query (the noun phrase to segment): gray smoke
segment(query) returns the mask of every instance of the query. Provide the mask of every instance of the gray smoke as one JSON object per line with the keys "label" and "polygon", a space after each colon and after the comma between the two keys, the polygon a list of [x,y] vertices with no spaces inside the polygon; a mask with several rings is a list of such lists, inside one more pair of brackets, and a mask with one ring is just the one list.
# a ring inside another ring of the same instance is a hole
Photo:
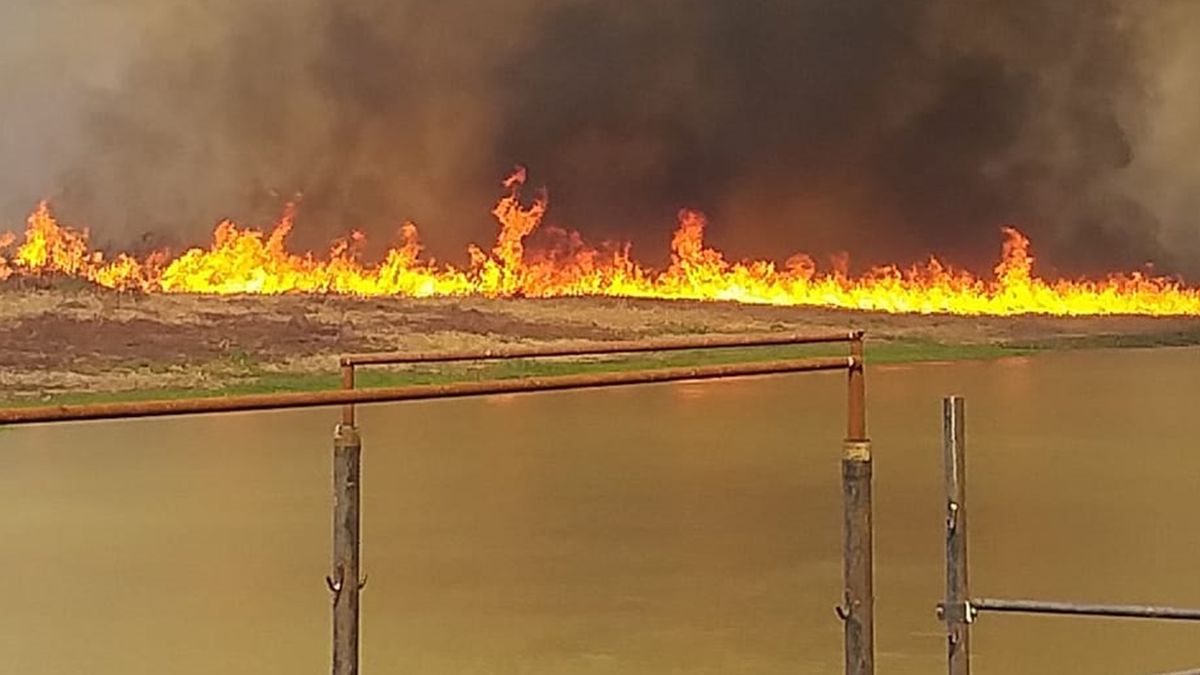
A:
{"label": "gray smoke", "polygon": [[38,199],[49,197],[67,222],[90,226],[97,241],[123,247],[201,244],[219,217],[264,224],[299,197],[296,246],[318,246],[354,227],[386,244],[403,220],[414,219],[433,254],[459,261],[467,241],[490,242],[495,228],[487,214],[504,174],[519,162],[551,193],[551,221],[580,230],[591,240],[631,239],[640,258],[662,262],[678,208],[695,207],[710,215],[710,240],[734,256],[783,257],[795,250],[853,253],[855,266],[918,259],[930,253],[985,271],[997,255],[1000,225],[1014,223],[1033,238],[1043,271],[1070,275],[1155,262],[1157,271],[1200,275],[1200,163],[1190,156],[1200,137],[1200,4],[1186,0],[663,0],[641,3],[568,0],[471,1],[365,0],[119,0],[102,3],[24,0],[0,6],[0,223],[13,228]]}

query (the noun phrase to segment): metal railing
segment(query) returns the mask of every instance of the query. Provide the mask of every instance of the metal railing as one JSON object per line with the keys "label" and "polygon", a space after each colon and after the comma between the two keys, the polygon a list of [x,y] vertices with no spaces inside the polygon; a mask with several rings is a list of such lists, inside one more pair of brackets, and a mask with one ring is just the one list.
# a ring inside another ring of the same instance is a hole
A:
{"label": "metal railing", "polygon": [[[340,359],[343,390],[353,390],[356,386],[357,367],[373,365],[405,365],[498,360],[537,359],[716,349],[837,343],[842,342],[861,343],[863,332],[843,332],[822,335],[778,334],[735,336],[668,338],[637,341],[618,341],[561,347],[532,346],[510,346],[492,349],[465,350],[446,352],[385,352],[343,355]],[[354,404],[344,406],[343,424],[354,424]],[[600,380],[607,375],[584,375],[578,377],[583,386]],[[712,370],[716,377],[728,376],[719,374],[737,365],[726,365],[693,370]],[[776,364],[758,364],[767,368],[792,362],[776,362]],[[840,368],[854,367],[843,359]],[[861,349],[857,353],[861,359]]]}
{"label": "metal railing", "polygon": [[[844,626],[845,674],[850,675],[872,675],[874,671],[874,639],[873,546],[870,444],[866,435],[863,331],[850,331],[822,335],[782,334],[746,336],[667,338],[643,341],[615,342],[562,348],[520,347],[451,352],[400,352],[348,355],[341,358],[343,389],[355,391],[357,368],[365,366],[543,358],[586,357],[601,355],[834,343],[850,343],[849,357],[710,366],[682,370],[680,379],[699,379],[696,374],[716,378],[748,374],[796,372],[833,369],[848,371],[847,428],[842,464],[844,509],[843,538],[843,600],[836,610]],[[575,375],[578,386],[594,386],[620,374]],[[356,418],[355,405],[343,406],[343,425],[354,426]],[[660,373],[673,371],[656,370],[639,372]]]}
{"label": "metal railing", "polygon": [[[1134,605],[1095,604],[1019,599],[971,598],[968,569],[965,439],[965,400],[958,395],[943,399],[943,445],[946,505],[946,592],[944,601],[937,606],[938,617],[946,623],[949,675],[969,675],[971,662],[971,629],[977,616],[982,612],[1173,620],[1200,621],[1200,609]],[[1166,675],[1200,675],[1200,669],[1195,669]]]}
{"label": "metal railing", "polygon": [[[632,342],[619,342],[568,348],[515,348],[475,351],[344,355],[340,360],[344,385],[341,390],[80,405],[65,405],[0,409],[0,425],[19,425],[342,406],[342,421],[334,430],[333,475],[334,493],[332,571],[325,581],[332,595],[333,629],[332,672],[336,675],[355,675],[359,666],[359,595],[366,580],[360,580],[361,518],[360,498],[362,441],[356,423],[356,406],[360,404],[470,397],[493,394],[553,391],[802,372],[847,371],[847,431],[842,458],[844,507],[843,556],[844,595],[836,614],[844,621],[845,674],[870,675],[874,674],[874,639],[873,548],[870,444],[866,434],[863,331],[850,331],[816,336],[788,334],[711,338],[678,338]],[[782,360],[591,374],[362,389],[355,388],[355,368],[368,365],[432,363],[502,359],[571,357],[610,354],[810,344],[849,343],[849,356]]]}

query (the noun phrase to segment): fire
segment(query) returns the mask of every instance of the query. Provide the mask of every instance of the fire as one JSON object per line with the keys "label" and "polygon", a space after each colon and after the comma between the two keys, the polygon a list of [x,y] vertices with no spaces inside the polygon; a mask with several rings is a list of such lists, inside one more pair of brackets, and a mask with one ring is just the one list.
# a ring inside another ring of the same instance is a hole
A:
{"label": "fire", "polygon": [[416,226],[406,222],[399,231],[400,240],[378,264],[362,261],[363,234],[356,232],[335,243],[324,257],[290,252],[285,244],[296,219],[291,205],[270,233],[242,227],[228,220],[217,225],[208,248],[193,248],[173,257],[161,251],[140,258],[122,253],[110,259],[89,247],[88,232],[60,225],[43,201],[28,218],[23,243],[0,233],[0,280],[13,276],[63,276],[83,279],[103,287],[127,291],[214,294],[331,293],[370,296],[432,297],[443,296],[527,297],[598,296],[729,301],[783,305],[800,305],[902,313],[1097,315],[1116,314],[1200,316],[1200,290],[1168,278],[1133,272],[1092,280],[1046,280],[1035,275],[1030,241],[1015,228],[1003,227],[1004,245],[992,278],[980,278],[934,259],[911,267],[883,266],[853,278],[840,268],[824,273],[804,254],[793,255],[782,267],[771,261],[732,262],[704,243],[705,216],[695,211],[682,210],[671,245],[671,264],[664,270],[652,270],[636,262],[628,245],[588,246],[577,232],[545,227],[541,234],[554,244],[543,248],[527,248],[527,238],[541,227],[549,204],[542,193],[525,205],[520,199],[526,173],[522,169],[503,182],[507,191],[492,211],[501,228],[491,251],[471,246],[468,264],[463,269],[424,258]]}

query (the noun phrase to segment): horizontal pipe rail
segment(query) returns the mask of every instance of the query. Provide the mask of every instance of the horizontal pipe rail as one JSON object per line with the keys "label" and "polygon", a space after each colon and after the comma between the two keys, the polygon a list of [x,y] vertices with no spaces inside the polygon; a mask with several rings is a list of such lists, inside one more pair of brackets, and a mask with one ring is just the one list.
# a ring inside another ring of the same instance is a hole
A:
{"label": "horizontal pipe rail", "polygon": [[653,340],[621,341],[564,347],[529,346],[449,352],[389,352],[343,355],[339,363],[344,366],[425,363],[600,355],[702,349],[772,346],[848,342],[862,339],[863,331],[845,331],[822,335],[782,334],[706,337],[665,338]]}
{"label": "horizontal pipe rail", "polygon": [[1062,602],[1023,600],[1012,600],[984,598],[971,601],[971,608],[976,611],[983,611],[1003,613],[1020,613],[1112,617],[1169,620],[1200,621],[1200,609],[1131,605],[1086,604]]}
{"label": "horizontal pipe rail", "polygon": [[623,372],[485,381],[383,388],[338,390],[186,399],[0,409],[0,425],[20,425],[55,422],[120,419],[301,408],[339,405],[458,398],[484,395],[576,389],[804,372],[849,370],[861,365],[854,356],[691,367],[669,368]]}

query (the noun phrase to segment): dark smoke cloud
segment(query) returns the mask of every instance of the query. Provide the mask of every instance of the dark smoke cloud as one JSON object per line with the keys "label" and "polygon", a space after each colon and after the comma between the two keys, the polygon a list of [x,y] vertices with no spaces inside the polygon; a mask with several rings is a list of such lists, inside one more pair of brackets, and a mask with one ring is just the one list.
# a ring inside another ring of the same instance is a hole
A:
{"label": "dark smoke cloud", "polygon": [[644,259],[664,255],[677,209],[688,205],[710,214],[712,241],[736,256],[784,256],[794,250],[853,252],[858,264],[916,259],[931,252],[982,270],[994,260],[1001,224],[1015,223],[1033,237],[1044,264],[1067,275],[1157,261],[1159,270],[1200,274],[1200,239],[1195,222],[1200,166],[1184,149],[1199,141],[1200,8],[1187,0],[670,0],[628,4],[593,0],[519,0],[500,4],[465,0],[218,0],[211,2],[123,0],[98,6],[62,1],[7,4],[0,12],[3,35],[0,99],[0,218],[12,224],[40,197],[51,197],[69,221],[91,225],[97,239],[124,246],[149,233],[147,243],[199,244],[220,217],[263,222],[301,194],[298,244],[317,246],[355,226],[385,240],[405,218],[416,219],[432,252],[456,259],[467,241],[489,242],[494,230],[487,213],[503,174],[518,162],[551,191],[551,219],[595,239],[631,239]]}

